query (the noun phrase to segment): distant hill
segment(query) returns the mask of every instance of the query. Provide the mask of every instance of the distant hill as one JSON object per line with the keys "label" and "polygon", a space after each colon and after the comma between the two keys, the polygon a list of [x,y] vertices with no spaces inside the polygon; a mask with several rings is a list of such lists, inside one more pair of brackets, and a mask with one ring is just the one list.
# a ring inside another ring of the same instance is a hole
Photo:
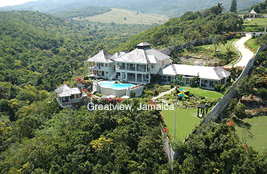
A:
{"label": "distant hill", "polygon": [[58,10],[51,12],[50,13],[55,16],[65,19],[69,19],[77,17],[79,18],[83,18],[88,17],[105,13],[111,11],[111,8],[105,7],[94,7],[90,6],[90,7],[79,8],[75,9],[69,9],[67,8]]}
{"label": "distant hill", "polygon": [[112,23],[112,22],[118,24],[145,24],[147,25],[156,23],[159,24],[165,23],[168,19],[167,17],[153,14],[154,15],[148,14],[144,14],[139,12],[126,10],[124,9],[119,9],[113,8],[112,10],[106,13],[100,14],[101,15],[96,15],[92,17],[81,18],[79,17],[73,19],[78,20],[88,20],[93,22]]}
{"label": "distant hill", "polygon": [[[229,11],[231,3],[231,0],[163,0],[165,1],[159,0],[115,0],[117,1],[111,0],[64,0],[66,1],[58,0],[40,0],[38,1],[25,3],[20,5],[9,7],[0,8],[0,10],[23,10],[38,11],[48,13],[54,13],[61,10],[68,10],[78,8],[83,8],[87,6],[111,7],[116,8],[121,8],[134,11],[138,11],[144,13],[153,13],[170,17],[180,16],[184,13],[188,11],[200,11],[215,5],[219,2],[222,3],[225,8],[225,11]],[[237,4],[238,10],[248,9],[253,5],[257,4],[265,0],[238,0]]]}

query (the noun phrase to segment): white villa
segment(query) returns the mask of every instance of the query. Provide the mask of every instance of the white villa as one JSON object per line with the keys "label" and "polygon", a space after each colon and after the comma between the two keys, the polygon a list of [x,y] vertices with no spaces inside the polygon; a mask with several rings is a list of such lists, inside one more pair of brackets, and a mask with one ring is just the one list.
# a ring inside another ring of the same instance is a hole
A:
{"label": "white villa", "polygon": [[92,77],[108,79],[117,79],[123,82],[129,82],[139,84],[145,84],[150,83],[151,76],[158,74],[160,70],[172,63],[172,61],[169,56],[164,54],[157,50],[151,48],[149,43],[144,42],[137,45],[137,48],[132,51],[128,53],[122,52],[118,52],[113,55],[109,53],[102,50],[96,55],[89,59],[88,58],[89,68],[89,75]]}
{"label": "white villa", "polygon": [[230,74],[229,72],[220,67],[214,67],[194,66],[188,65],[172,64],[171,58],[167,55],[155,49],[151,48],[149,43],[144,42],[139,44],[138,44],[136,49],[128,53],[122,52],[118,52],[113,55],[107,52],[102,50],[96,55],[88,59],[89,70],[89,74],[91,77],[107,79],[112,80],[116,79],[122,82],[127,82],[137,84],[147,84],[151,82],[151,77],[158,74],[161,75],[164,83],[170,83],[176,79],[179,74],[184,78],[186,85],[190,85],[191,79],[197,76],[200,78],[200,83],[201,87],[208,89],[213,89],[217,83],[225,84]]}
{"label": "white villa", "polygon": [[85,93],[78,88],[71,88],[65,84],[63,84],[55,90],[55,91],[57,95],[56,99],[58,103],[59,103],[62,108],[71,108],[76,105],[79,105],[83,100],[83,98],[87,96]]}

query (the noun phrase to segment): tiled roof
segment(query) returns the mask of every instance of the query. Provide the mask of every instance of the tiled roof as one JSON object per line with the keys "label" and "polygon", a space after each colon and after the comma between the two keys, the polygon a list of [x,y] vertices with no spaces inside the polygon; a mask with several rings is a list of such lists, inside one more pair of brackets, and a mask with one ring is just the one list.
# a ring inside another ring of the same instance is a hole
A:
{"label": "tiled roof", "polygon": [[230,76],[230,72],[227,71],[220,67],[210,67],[200,66],[184,65],[178,64],[174,64],[172,65],[167,66],[169,67],[164,68],[160,74],[165,75],[175,75],[190,76],[195,77],[199,75],[199,78],[203,79],[220,80],[226,77],[228,77]]}
{"label": "tiled roof", "polygon": [[117,52],[109,59],[112,60],[116,60],[120,57],[126,54],[125,52]]}
{"label": "tiled roof", "polygon": [[57,92],[58,97],[66,97],[77,94],[81,94],[81,92],[79,88],[70,88],[68,85],[64,84],[62,85],[55,90],[56,94]]}
{"label": "tiled roof", "polygon": [[112,62],[110,59],[113,55],[106,51],[105,50],[101,50],[100,52],[91,58],[88,59],[88,62],[93,62],[104,63],[108,63]]}
{"label": "tiled roof", "polygon": [[[121,62],[138,63],[142,63],[146,64],[148,63],[153,63],[151,62],[150,62],[150,58],[153,62],[157,61],[152,59],[156,59],[160,61],[162,60],[169,59],[170,59],[170,57],[157,50],[150,47],[148,43],[145,42],[143,43],[138,44],[138,48],[137,48],[129,53],[125,54],[126,55],[119,57],[121,58],[116,59],[116,61]],[[151,56],[154,56],[154,58],[151,58]]]}

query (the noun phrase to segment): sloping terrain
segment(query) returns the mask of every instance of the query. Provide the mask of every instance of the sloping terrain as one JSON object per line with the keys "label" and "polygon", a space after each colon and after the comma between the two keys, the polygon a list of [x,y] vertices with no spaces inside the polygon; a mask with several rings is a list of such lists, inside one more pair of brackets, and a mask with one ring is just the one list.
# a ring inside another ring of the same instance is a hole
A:
{"label": "sloping terrain", "polygon": [[[68,0],[64,1],[58,0],[40,0],[35,2],[30,2],[15,6],[9,7],[0,8],[0,10],[26,10],[37,11],[48,13],[52,13],[59,10],[63,9],[67,9],[82,8],[88,6],[95,6],[106,7],[121,8],[133,11],[138,11],[144,13],[155,13],[160,15],[164,15],[170,17],[180,16],[184,13],[188,11],[200,11],[210,7],[218,4],[218,2],[222,3],[225,8],[225,11],[229,11],[231,3],[231,0],[219,0],[221,1],[213,0],[206,0],[208,1],[200,0],[163,0],[165,1],[157,0],[116,0],[115,2],[111,0]],[[265,0],[238,0],[237,5],[238,10],[249,9],[251,6],[264,1]]]}
{"label": "sloping terrain", "polygon": [[98,15],[97,15],[90,17],[82,18],[82,19],[78,17],[79,18],[73,18],[76,20],[88,20],[94,22],[110,23],[125,24],[155,24],[153,23],[161,24],[166,22],[167,20],[168,22],[168,18],[164,16],[156,15],[145,14],[134,11],[129,11],[129,10],[113,8],[111,11]]}

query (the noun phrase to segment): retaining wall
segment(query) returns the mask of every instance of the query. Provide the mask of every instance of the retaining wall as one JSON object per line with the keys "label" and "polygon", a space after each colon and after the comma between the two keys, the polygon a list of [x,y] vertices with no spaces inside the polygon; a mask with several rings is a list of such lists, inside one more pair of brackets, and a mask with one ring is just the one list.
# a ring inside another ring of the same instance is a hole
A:
{"label": "retaining wall", "polygon": [[243,70],[241,74],[232,86],[230,90],[228,92],[215,106],[208,115],[200,124],[200,125],[207,124],[212,120],[216,120],[221,112],[226,108],[230,101],[233,97],[236,92],[236,88],[239,81],[245,77],[250,71],[253,67],[254,63],[257,59],[259,55],[260,52],[266,49],[267,49],[267,45],[262,45],[264,46],[260,46],[257,52],[254,57],[254,58],[251,59]]}

